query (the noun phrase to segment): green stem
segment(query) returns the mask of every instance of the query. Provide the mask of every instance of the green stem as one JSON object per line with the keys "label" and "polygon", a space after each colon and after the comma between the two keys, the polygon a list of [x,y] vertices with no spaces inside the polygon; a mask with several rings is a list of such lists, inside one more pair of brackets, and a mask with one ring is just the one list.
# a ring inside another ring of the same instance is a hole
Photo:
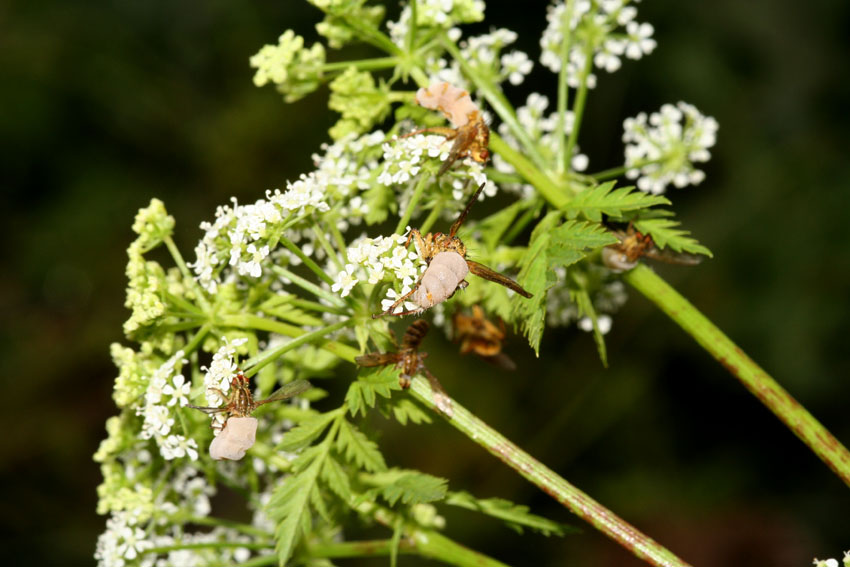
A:
{"label": "green stem", "polygon": [[623,276],[626,281],[658,306],[728,370],[790,429],[837,475],[850,487],[850,452],[780,385],[751,359],[719,329],[674,289],[648,267],[640,264]]}
{"label": "green stem", "polygon": [[195,292],[202,310],[209,311],[209,305],[204,291],[198,284],[194,277],[189,270],[176,245],[170,236],[166,236],[163,240],[167,247],[173,259],[185,281],[190,285]]}
{"label": "green stem", "polygon": [[506,565],[494,559],[459,544],[435,530],[429,529],[406,521],[400,516],[385,508],[377,506],[372,502],[364,502],[359,505],[358,510],[373,517],[379,523],[391,529],[395,528],[397,521],[401,519],[404,536],[400,541],[400,552],[405,544],[411,545],[414,552],[424,557],[435,559],[451,565],[463,567],[507,567]]}
{"label": "green stem", "polygon": [[287,352],[304,344],[320,339],[333,332],[354,324],[355,319],[347,319],[305,334],[300,328],[275,321],[252,315],[239,315],[226,318],[228,324],[242,328],[251,328],[279,333],[283,335],[297,338],[285,344],[258,354],[244,362],[245,376],[248,377],[252,376],[263,367]]}
{"label": "green stem", "polygon": [[539,169],[527,158],[521,153],[510,146],[499,136],[495,132],[490,132],[489,148],[501,156],[504,160],[512,165],[516,171],[556,208],[563,208],[569,203],[570,197],[562,188]]}
{"label": "green stem", "polygon": [[513,241],[539,213],[543,206],[543,202],[538,199],[530,207],[526,209],[522,216],[516,221],[512,225],[505,235],[501,239],[502,243],[509,246]]}
{"label": "green stem", "polygon": [[348,263],[347,250],[348,247],[343,236],[335,222],[328,221],[326,224],[328,225],[328,229],[333,238],[342,257],[343,262],[347,264]]}
{"label": "green stem", "polygon": [[654,159],[656,160],[646,159],[629,166],[620,166],[589,175],[587,176],[598,182],[608,180],[622,176],[629,170],[643,168],[644,166],[665,161],[662,159]]}
{"label": "green stem", "polygon": [[294,284],[318,297],[324,299],[333,305],[339,308],[345,308],[346,305],[342,299],[332,293],[321,288],[281,266],[272,266],[272,271],[285,278],[290,280]]}
{"label": "green stem", "polygon": [[[393,544],[393,540],[354,541],[337,543],[316,544],[308,546],[306,554],[312,558],[344,558],[355,557],[386,556],[390,554]],[[416,552],[415,544],[409,540],[401,540],[398,547],[399,553],[411,554]]]}
{"label": "green stem", "polygon": [[445,33],[444,32],[441,37],[443,46],[459,64],[463,72],[472,82],[487,101],[493,110],[510,129],[525,151],[538,168],[546,170],[547,162],[540,153],[536,143],[531,137],[526,129],[519,122],[514,109],[502,92],[491,79],[481,76],[473,66],[463,57],[455,43]]}
{"label": "green stem", "polygon": [[243,548],[257,550],[266,550],[274,548],[274,542],[270,542],[265,544],[261,544],[245,542],[230,542],[218,541],[214,542],[195,543],[178,544],[167,546],[163,546],[146,549],[144,553],[163,554],[173,551],[192,549],[213,549],[236,548]]}
{"label": "green stem", "polygon": [[318,226],[314,225],[312,229],[316,239],[327,255],[336,266],[339,271],[344,270],[344,265],[337,252],[331,245],[325,236],[323,232]]}
{"label": "green stem", "polygon": [[227,527],[249,535],[267,538],[272,542],[273,534],[251,525],[215,517],[188,516],[177,518],[181,522],[192,524],[216,527],[221,526]]}
{"label": "green stem", "polygon": [[187,355],[195,351],[202,342],[211,329],[213,325],[208,322],[201,327],[184,347],[183,349],[185,354]]}
{"label": "green stem", "polygon": [[451,415],[447,416],[436,408],[433,392],[425,378],[418,376],[412,382],[410,391],[417,400],[445,417],[449,423],[578,516],[621,545],[639,558],[655,566],[682,567],[688,565],[672,553],[630,525],[528,454],[455,401],[451,400]]}
{"label": "green stem", "polygon": [[589,46],[585,54],[586,60],[574,107],[574,120],[572,129],[567,144],[565,160],[571,159],[581,125],[588,90],[587,79],[591,71],[593,62],[593,55],[592,50]]}
{"label": "green stem", "polygon": [[568,95],[567,74],[571,34],[570,22],[574,6],[574,0],[568,0],[566,6],[561,24],[562,38],[560,53],[561,66],[558,79],[557,108],[558,119],[557,130],[557,146],[558,150],[557,171],[558,175],[562,175],[569,170],[569,154],[564,140],[568,101]]}
{"label": "green stem", "polygon": [[427,233],[436,221],[437,221],[442,210],[443,203],[441,198],[434,206],[420,227],[420,232]]}
{"label": "green stem", "polygon": [[334,284],[334,280],[319,266],[298,247],[288,239],[281,236],[279,240],[282,244],[294,254],[312,271],[321,279],[330,285]]}
{"label": "green stem", "polygon": [[400,61],[398,57],[383,57],[381,58],[371,58],[359,60],[354,60],[326,63],[320,67],[322,72],[327,72],[344,71],[351,67],[366,71],[378,70],[395,67]]}
{"label": "green stem", "polygon": [[394,232],[398,234],[402,233],[410,221],[413,212],[424,191],[426,185],[430,178],[428,175],[422,175],[413,191],[410,201],[398,223]]}

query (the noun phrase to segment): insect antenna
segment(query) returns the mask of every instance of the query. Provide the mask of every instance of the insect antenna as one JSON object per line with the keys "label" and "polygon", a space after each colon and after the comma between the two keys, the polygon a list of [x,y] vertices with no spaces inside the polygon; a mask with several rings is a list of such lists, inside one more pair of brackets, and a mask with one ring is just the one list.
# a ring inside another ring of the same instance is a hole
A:
{"label": "insect antenna", "polygon": [[458,218],[453,224],[450,229],[449,238],[453,238],[466,218],[472,206],[478,198],[486,183],[482,183],[475,192],[465,208]]}

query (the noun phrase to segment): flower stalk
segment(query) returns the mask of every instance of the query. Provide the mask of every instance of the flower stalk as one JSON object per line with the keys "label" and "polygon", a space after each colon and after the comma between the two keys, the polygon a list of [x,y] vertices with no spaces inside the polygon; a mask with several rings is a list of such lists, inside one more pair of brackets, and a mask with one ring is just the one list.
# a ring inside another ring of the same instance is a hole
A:
{"label": "flower stalk", "polygon": [[645,265],[640,264],[624,276],[624,280],[654,303],[690,335],[767,407],[798,437],[837,475],[850,487],[850,452],[813,416],[739,347],[670,285]]}

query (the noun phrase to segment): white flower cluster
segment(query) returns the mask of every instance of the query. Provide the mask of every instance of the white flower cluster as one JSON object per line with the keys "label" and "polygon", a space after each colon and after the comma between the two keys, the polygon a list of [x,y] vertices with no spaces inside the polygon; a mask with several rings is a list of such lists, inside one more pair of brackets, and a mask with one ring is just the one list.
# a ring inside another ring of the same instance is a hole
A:
{"label": "white flower cluster", "polygon": [[188,405],[189,384],[181,374],[173,375],[177,364],[188,362],[183,359],[184,353],[181,349],[158,368],[150,378],[144,397],[144,405],[136,408],[136,413],[144,418],[139,438],[143,440],[155,439],[163,458],[171,460],[188,456],[193,461],[198,458],[197,445],[196,441],[179,434],[172,433],[172,428],[175,422],[173,406],[183,407]]}
{"label": "white flower cluster", "polygon": [[680,101],[676,106],[665,104],[659,111],[648,116],[644,112],[624,121],[624,131],[626,176],[631,179],[638,179],[637,186],[640,190],[656,194],[663,193],[670,183],[679,188],[700,183],[705,177],[704,172],[695,168],[693,163],[706,162],[710,159],[709,149],[715,144],[718,124],[714,118],[702,115],[694,106]]}
{"label": "white flower cluster", "polygon": [[[459,24],[483,21],[484,16],[485,2],[481,0],[417,0],[417,27],[434,27],[449,30]],[[395,44],[404,47],[412,16],[412,11],[409,5],[405,5],[402,10],[398,22],[388,21],[387,26],[390,36]]]}
{"label": "white flower cluster", "polygon": [[[215,293],[221,284],[232,280],[236,275],[261,278],[263,261],[273,252],[269,245],[272,236],[281,225],[289,227],[286,235],[293,243],[301,243],[302,251],[309,256],[315,251],[320,258],[324,252],[314,246],[310,230],[299,230],[301,225],[292,223],[293,218],[312,213],[328,213],[331,202],[340,204],[336,218],[337,228],[344,231],[352,224],[358,224],[368,211],[368,207],[356,193],[370,187],[377,168],[377,154],[387,135],[379,130],[357,138],[353,136],[323,147],[324,155],[313,154],[316,169],[308,175],[302,175],[296,182],[288,182],[286,191],[266,191],[266,197],[248,205],[239,205],[234,198],[232,206],[222,206],[217,209],[214,223],[204,222],[200,225],[205,234],[196,247],[196,261],[190,264],[201,286],[210,293]],[[294,255],[288,259],[293,265],[301,261]]]}
{"label": "white flower cluster", "polygon": [[[383,281],[402,284],[400,293],[390,287],[386,297],[382,302],[382,308],[386,309],[399,297],[409,292],[427,265],[416,252],[408,250],[405,246],[407,239],[406,235],[392,235],[373,238],[361,237],[348,248],[347,255],[350,263],[336,275],[332,290],[344,297],[349,294],[354,285],[362,281],[373,285]],[[406,302],[404,309],[416,309],[414,304]],[[403,309],[400,305],[398,311]]]}
{"label": "white flower cluster", "polygon": [[[820,560],[816,558],[813,561],[813,565],[816,567],[839,567],[839,563],[837,559],[832,558],[824,560]],[[843,556],[842,563],[843,567],[850,567],[850,551],[845,551]]]}
{"label": "white flower cluster", "polygon": [[[247,338],[239,338],[229,342],[226,337],[222,337],[223,344],[214,354],[210,366],[201,368],[204,372],[204,389],[207,406],[214,407],[220,406],[225,400],[222,395],[226,396],[230,392],[231,381],[238,371],[238,366],[236,362],[237,348],[247,342]],[[213,425],[214,434],[217,435],[223,427],[226,417],[223,413],[211,414]]]}
{"label": "white flower cluster", "polygon": [[[636,22],[637,10],[628,0],[574,0],[572,12],[568,14],[566,1],[560,0],[549,7],[547,15],[548,25],[540,40],[541,50],[540,63],[555,73],[560,72],[563,63],[561,59],[561,45],[564,38],[564,24],[568,22],[570,33],[570,45],[567,64],[567,84],[575,89],[579,86],[586,67],[588,54],[592,57],[593,65],[610,73],[619,69],[622,63],[621,58],[638,59],[654,50],[656,43],[652,36],[654,32],[652,24]],[[595,87],[596,77],[591,72],[586,79],[588,88]]]}
{"label": "white flower cluster", "polygon": [[[531,93],[528,97],[525,105],[517,108],[517,118],[520,124],[532,139],[537,140],[544,156],[554,161],[561,140],[565,143],[574,126],[574,113],[566,110],[565,116],[561,125],[563,136],[558,136],[559,120],[559,115],[556,111],[546,115],[546,111],[549,106],[549,99],[544,95],[537,93]],[[586,155],[579,152],[579,148],[575,145],[571,159],[571,166],[574,171],[585,171],[589,164],[589,159]],[[499,125],[498,131],[508,144],[516,149],[520,149],[519,144],[511,133],[507,124],[503,123]],[[513,167],[505,161],[496,153],[493,157],[494,168],[504,173],[516,173]],[[532,195],[535,189],[529,184],[502,184],[503,188],[517,191],[525,195]]]}
{"label": "white flower cluster", "polygon": [[394,138],[383,144],[383,168],[377,178],[377,182],[387,186],[391,186],[408,182],[419,173],[423,155],[432,158],[438,158],[442,161],[447,159],[451,144],[445,137],[436,135],[416,135],[398,138]]}
{"label": "white flower cluster", "polygon": [[246,547],[227,548],[223,549],[214,546],[170,550],[165,558],[148,552],[151,548],[199,544],[210,544],[224,541],[250,543],[251,537],[229,528],[217,527],[210,532],[185,533],[177,526],[166,528],[169,533],[155,533],[162,531],[162,527],[156,525],[153,534],[145,533],[144,525],[136,521],[132,514],[128,512],[115,514],[107,520],[107,529],[98,539],[95,555],[99,567],[125,567],[132,565],[140,567],[190,566],[198,566],[221,562],[243,563],[251,558],[251,550]]}
{"label": "white flower cluster", "polygon": [[[506,80],[513,85],[520,85],[533,69],[533,62],[526,53],[518,50],[502,53],[505,48],[517,40],[516,32],[501,27],[483,35],[470,37],[460,43],[461,57],[481,74],[496,83],[500,83]],[[444,58],[432,58],[426,60],[426,70],[432,79],[432,83],[444,81],[460,88],[469,88],[461,72],[459,63],[454,61],[449,65]],[[459,31],[452,39],[456,41],[461,36]]]}

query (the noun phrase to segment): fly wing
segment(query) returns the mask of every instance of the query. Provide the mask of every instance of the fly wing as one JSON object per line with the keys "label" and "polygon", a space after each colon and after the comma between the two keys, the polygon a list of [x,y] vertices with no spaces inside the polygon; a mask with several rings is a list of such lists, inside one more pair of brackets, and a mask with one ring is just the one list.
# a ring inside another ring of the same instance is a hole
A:
{"label": "fly wing", "polygon": [[463,211],[452,225],[448,237],[453,238],[454,237],[467,216],[472,206],[477,200],[486,183],[482,183],[475,192],[471,198]]}
{"label": "fly wing", "polygon": [[473,261],[467,260],[468,268],[473,274],[493,282],[498,283],[512,290],[526,298],[531,298],[533,295],[525,290],[515,281],[479,263]]}
{"label": "fly wing", "polygon": [[503,352],[499,352],[498,354],[490,356],[481,356],[482,359],[490,364],[507,371],[514,371],[517,367],[515,362],[507,355]]}
{"label": "fly wing", "polygon": [[213,414],[229,411],[228,406],[218,407],[206,407],[191,405],[187,405],[187,407],[201,411],[210,415],[215,415]]}
{"label": "fly wing", "polygon": [[458,158],[465,157],[467,147],[472,141],[473,132],[465,128],[458,128],[451,148],[447,158],[443,163],[437,174],[437,178],[444,174]]}
{"label": "fly wing", "polygon": [[365,367],[371,367],[382,366],[397,363],[400,359],[400,355],[397,353],[370,353],[355,357],[355,362],[359,365]]}
{"label": "fly wing", "polygon": [[677,252],[667,249],[659,249],[653,245],[644,252],[644,256],[655,260],[671,264],[683,265],[688,266],[693,266],[702,262],[702,256],[681,252]]}
{"label": "fly wing", "polygon": [[288,399],[297,395],[313,387],[312,384],[306,380],[300,379],[286,384],[274,392],[269,397],[254,403],[258,406],[271,402]]}

